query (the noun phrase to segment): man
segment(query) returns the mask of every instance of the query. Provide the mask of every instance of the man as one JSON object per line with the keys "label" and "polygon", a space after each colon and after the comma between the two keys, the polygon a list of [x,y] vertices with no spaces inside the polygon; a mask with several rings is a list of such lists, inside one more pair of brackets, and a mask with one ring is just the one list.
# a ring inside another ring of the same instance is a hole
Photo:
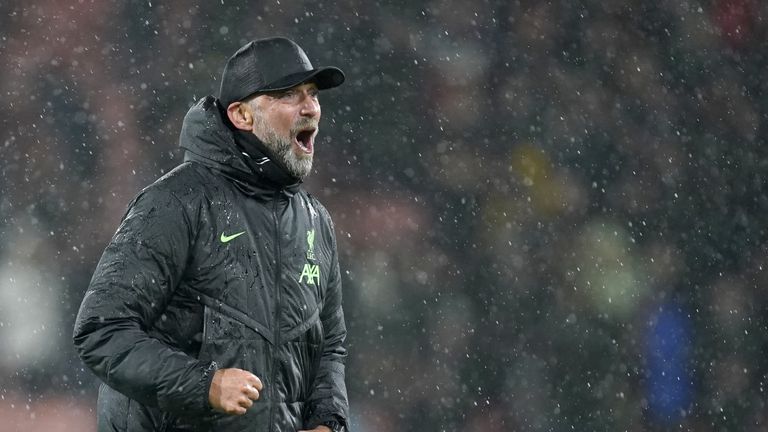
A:
{"label": "man", "polygon": [[341,431],[346,427],[348,412],[344,367],[346,331],[341,303],[340,274],[335,237],[330,216],[317,200],[302,189],[301,182],[310,173],[320,114],[318,91],[342,84],[345,75],[335,67],[313,68],[302,48],[287,38],[270,38],[247,43],[229,59],[223,72],[219,98],[205,97],[190,109],[184,120],[179,144],[186,150],[184,163],[142,191],[132,203],[99,262],[82,303],[74,329],[74,343],[82,359],[104,383],[100,386],[97,409],[99,431],[298,431]]}

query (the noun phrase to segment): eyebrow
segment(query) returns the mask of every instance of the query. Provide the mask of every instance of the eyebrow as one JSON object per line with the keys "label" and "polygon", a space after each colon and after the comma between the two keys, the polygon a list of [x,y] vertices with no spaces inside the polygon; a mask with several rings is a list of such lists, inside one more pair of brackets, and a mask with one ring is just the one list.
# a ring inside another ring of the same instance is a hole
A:
{"label": "eyebrow", "polygon": [[[288,92],[297,91],[297,86],[296,86],[285,89],[279,90],[263,93],[266,95],[272,96],[273,97],[282,95],[288,93]],[[308,92],[312,92],[319,93],[319,88],[315,87],[311,87],[307,89]]]}

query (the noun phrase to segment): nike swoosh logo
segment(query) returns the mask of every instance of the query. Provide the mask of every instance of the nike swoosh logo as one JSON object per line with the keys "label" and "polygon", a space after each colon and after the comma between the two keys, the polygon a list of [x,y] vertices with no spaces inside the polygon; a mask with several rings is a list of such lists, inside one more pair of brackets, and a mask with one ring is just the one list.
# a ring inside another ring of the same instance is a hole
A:
{"label": "nike swoosh logo", "polygon": [[226,243],[232,240],[245,233],[247,231],[243,231],[241,232],[227,236],[226,234],[222,233],[221,232],[220,240],[222,243]]}

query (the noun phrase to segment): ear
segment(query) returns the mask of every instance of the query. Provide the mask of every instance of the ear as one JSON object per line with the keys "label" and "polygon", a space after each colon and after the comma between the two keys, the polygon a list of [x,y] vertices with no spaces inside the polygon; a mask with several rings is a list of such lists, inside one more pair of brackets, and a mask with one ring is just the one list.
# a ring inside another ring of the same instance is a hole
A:
{"label": "ear", "polygon": [[253,117],[246,104],[238,101],[230,104],[227,108],[227,115],[230,121],[236,128],[249,131],[252,129],[253,121]]}

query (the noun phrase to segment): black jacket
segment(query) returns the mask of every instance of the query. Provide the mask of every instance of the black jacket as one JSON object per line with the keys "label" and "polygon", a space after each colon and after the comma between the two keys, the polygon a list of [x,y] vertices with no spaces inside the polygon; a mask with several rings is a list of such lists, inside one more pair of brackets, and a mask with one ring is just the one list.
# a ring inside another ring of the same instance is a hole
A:
{"label": "black jacket", "polygon": [[[235,135],[224,123],[215,99],[207,96],[191,108],[184,120],[180,144],[186,149],[185,162],[145,189],[135,198],[99,262],[81,306],[74,329],[74,343],[82,359],[105,384],[99,390],[98,413],[99,431],[202,430],[229,431],[292,431],[312,428],[328,419],[347,420],[348,410],[344,370],[346,329],[342,309],[339,265],[332,220],[323,206],[300,187],[258,167],[272,164],[249,159],[236,144]],[[215,368],[236,367],[253,372],[265,384],[260,397],[244,416],[229,416],[212,411],[208,402],[208,391]]]}

